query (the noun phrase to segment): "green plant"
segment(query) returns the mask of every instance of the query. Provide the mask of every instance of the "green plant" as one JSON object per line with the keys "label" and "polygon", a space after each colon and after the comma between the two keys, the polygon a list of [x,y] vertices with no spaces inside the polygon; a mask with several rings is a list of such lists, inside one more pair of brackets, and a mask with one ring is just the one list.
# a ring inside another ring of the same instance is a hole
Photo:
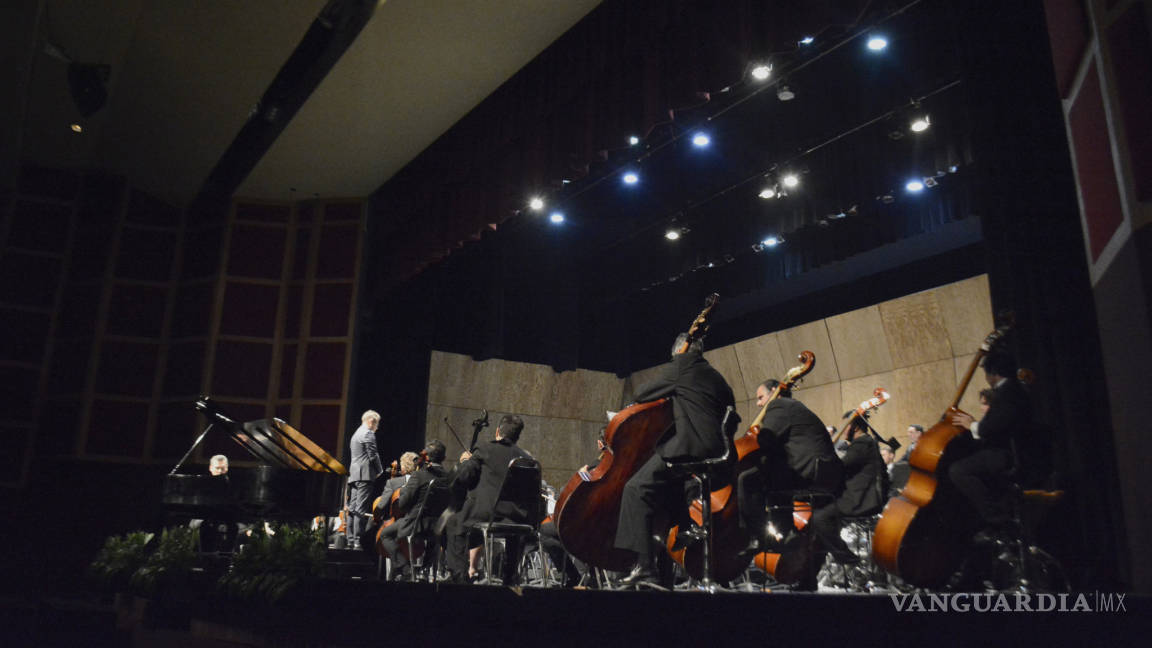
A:
{"label": "green plant", "polygon": [[283,525],[276,528],[269,534],[262,528],[254,529],[251,539],[236,556],[230,571],[221,578],[220,585],[227,595],[253,602],[276,603],[296,586],[315,580],[322,574],[326,551],[322,535],[299,527]]}
{"label": "green plant", "polygon": [[135,531],[122,536],[112,536],[107,539],[103,547],[88,568],[88,577],[99,586],[109,591],[118,591],[126,589],[130,578],[140,567],[144,565],[150,550],[149,546],[155,536],[153,532]]}
{"label": "green plant", "polygon": [[155,550],[147,558],[146,562],[133,573],[130,580],[131,587],[140,594],[150,595],[154,593],[158,582],[165,581],[176,581],[186,578],[191,572],[196,560],[199,543],[199,530],[181,526],[164,529]]}

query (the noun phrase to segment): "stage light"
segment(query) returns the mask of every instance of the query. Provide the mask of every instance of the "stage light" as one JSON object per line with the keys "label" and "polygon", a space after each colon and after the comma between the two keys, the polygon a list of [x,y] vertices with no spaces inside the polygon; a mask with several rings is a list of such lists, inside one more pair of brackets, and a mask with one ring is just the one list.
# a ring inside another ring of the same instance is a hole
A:
{"label": "stage light", "polygon": [[778,237],[774,236],[770,236],[765,239],[761,242],[763,246],[768,247],[774,247],[781,243],[782,239]]}
{"label": "stage light", "polygon": [[751,76],[758,81],[762,81],[766,80],[771,76],[772,66],[768,64],[756,64],[751,71]]}
{"label": "stage light", "polygon": [[693,136],[692,141],[693,145],[699,148],[707,147],[710,143],[710,138],[707,134],[703,133],[698,133]]}
{"label": "stage light", "polygon": [[924,185],[922,181],[918,180],[911,180],[906,183],[905,188],[908,192],[914,193],[922,191],[924,189]]}
{"label": "stage light", "polygon": [[83,129],[82,125],[78,123],[70,123],[70,128],[73,132],[78,133],[82,133]]}
{"label": "stage light", "polygon": [[634,146],[640,143],[640,139],[638,136],[632,135],[634,136],[630,136],[628,140],[630,145]]}
{"label": "stage light", "polygon": [[563,213],[557,211],[551,213],[550,217],[550,221],[555,224],[560,224],[565,221],[565,217]]}
{"label": "stage light", "polygon": [[770,199],[776,197],[777,193],[774,187],[765,187],[758,194],[760,198],[765,199]]}
{"label": "stage light", "polygon": [[922,132],[928,129],[931,124],[929,116],[925,115],[916,115],[911,121],[909,127],[912,132]]}
{"label": "stage light", "polygon": [[811,36],[804,36],[799,42],[800,45],[809,45],[813,43],[815,39]]}
{"label": "stage light", "polygon": [[868,49],[877,52],[883,50],[887,47],[888,43],[887,39],[882,36],[876,35],[877,36],[872,36],[868,39],[867,44]]}
{"label": "stage light", "polygon": [[665,234],[665,238],[671,241],[677,240],[681,237],[681,233],[679,229],[672,228],[667,230]]}
{"label": "stage light", "polygon": [[778,100],[783,101],[789,101],[795,98],[795,93],[786,85],[781,85],[777,90],[777,94]]}
{"label": "stage light", "polygon": [[637,173],[633,172],[626,172],[622,177],[622,179],[625,184],[633,185],[639,182],[639,177]]}
{"label": "stage light", "polygon": [[959,167],[956,165],[952,165],[948,168],[949,173],[954,173],[958,172]]}
{"label": "stage light", "polygon": [[926,188],[929,188],[937,186],[938,182],[935,177],[929,176],[923,179],[923,183]]}
{"label": "stage light", "polygon": [[534,211],[540,211],[544,208],[545,204],[542,198],[538,197],[534,197],[530,199],[529,207]]}
{"label": "stage light", "polygon": [[794,174],[788,174],[782,177],[782,182],[785,187],[792,188],[798,186],[799,182],[798,176]]}

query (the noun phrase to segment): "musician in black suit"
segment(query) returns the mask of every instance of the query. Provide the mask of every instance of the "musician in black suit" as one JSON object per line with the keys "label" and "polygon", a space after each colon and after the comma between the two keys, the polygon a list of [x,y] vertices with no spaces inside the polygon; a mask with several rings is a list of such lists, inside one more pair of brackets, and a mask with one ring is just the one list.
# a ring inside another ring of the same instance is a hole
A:
{"label": "musician in black suit", "polygon": [[687,340],[687,334],[680,334],[673,348],[672,362],[664,366],[656,378],[638,388],[635,397],[636,402],[649,402],[671,396],[675,427],[657,445],[654,455],[628,481],[622,492],[621,509],[615,543],[616,547],[637,553],[637,565],[620,584],[625,587],[635,587],[643,583],[655,585],[658,579],[655,557],[664,555],[663,543],[655,536],[675,523],[685,529],[691,526],[685,494],[687,476],[675,474],[665,462],[700,460],[721,456],[731,443],[730,433],[726,434],[722,425],[726,411],[734,405],[734,394],[725,379],[703,357],[702,343],[696,339],[683,354],[678,352]]}
{"label": "musician in black suit", "polygon": [[[755,467],[740,474],[737,479],[741,525],[752,538],[746,552],[751,555],[762,549],[780,549],[780,543],[793,531],[791,490],[809,489],[838,494],[842,486],[842,467],[824,423],[802,403],[793,399],[790,390],[782,389],[778,398],[768,403],[769,396],[780,382],[769,379],[757,388],[757,406],[768,404],[759,434],[760,457]],[[767,531],[766,494],[770,492],[779,493],[773,496],[771,522],[779,537],[771,537]]]}
{"label": "musician in black suit", "polygon": [[[811,521],[813,531],[824,547],[830,551],[834,560],[842,564],[855,564],[861,559],[850,551],[840,535],[842,517],[872,515],[879,512],[887,501],[888,473],[877,442],[865,429],[866,424],[861,417],[853,417],[846,434],[849,445],[842,459],[844,478],[844,488],[833,504],[817,509],[813,514]],[[822,563],[822,553],[816,557],[816,564]]]}
{"label": "musician in black suit", "polygon": [[976,509],[985,526],[984,532],[995,534],[1010,520],[1010,508],[1006,500],[1009,474],[1013,466],[1012,446],[1014,434],[1032,424],[1032,406],[1027,392],[1016,376],[1017,366],[1014,358],[1005,351],[994,349],[982,361],[987,382],[992,388],[988,408],[982,420],[976,423],[970,415],[958,412],[952,415],[952,423],[970,430],[976,441],[975,450],[967,456],[953,462],[948,470],[948,477],[956,488]]}
{"label": "musician in black suit", "polygon": [[418,506],[433,480],[448,476],[442,465],[446,450],[445,445],[437,439],[432,439],[425,448],[427,462],[423,468],[412,473],[406,484],[400,489],[393,513],[399,515],[400,510],[404,512],[403,516],[381,531],[377,539],[392,560],[394,578],[400,580],[410,576],[409,557],[403,552],[398,550],[399,539],[429,530],[434,521],[417,517]]}
{"label": "musician in black suit", "polygon": [[[454,486],[468,492],[462,508],[450,518],[446,527],[446,563],[454,581],[461,582],[474,575],[470,569],[466,551],[481,544],[480,533],[470,532],[467,524],[486,520],[489,513],[495,510],[495,520],[528,523],[529,512],[507,502],[496,502],[512,459],[521,458],[533,459],[531,454],[516,445],[524,426],[523,420],[517,415],[504,415],[496,427],[496,439],[478,446],[474,453],[464,452],[454,477]],[[514,580],[520,552],[519,539],[509,538],[506,542],[504,582],[511,585]]]}

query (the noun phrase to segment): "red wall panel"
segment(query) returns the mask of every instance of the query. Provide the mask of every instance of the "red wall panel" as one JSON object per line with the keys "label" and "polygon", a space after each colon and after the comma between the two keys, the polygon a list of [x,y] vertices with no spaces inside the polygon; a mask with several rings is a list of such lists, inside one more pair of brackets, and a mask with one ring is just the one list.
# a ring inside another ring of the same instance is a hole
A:
{"label": "red wall panel", "polygon": [[1092,261],[1096,260],[1122,221],[1119,191],[1114,170],[1111,145],[1109,139],[1098,75],[1094,65],[1086,78],[1067,116],[1076,158],[1076,169],[1081,193]]}
{"label": "red wall panel", "polygon": [[148,403],[122,402],[100,399],[95,399],[92,407],[86,447],[86,452],[90,454],[110,455],[134,458],[142,457],[145,443],[147,419],[149,407]]}
{"label": "red wall panel", "polygon": [[231,231],[227,271],[230,276],[237,276],[280,280],[285,255],[286,231],[279,227],[264,227],[251,225],[235,224]]}
{"label": "red wall panel", "polygon": [[254,398],[263,399],[267,397],[272,356],[272,344],[231,341],[220,341],[217,345],[212,384],[212,396]]}

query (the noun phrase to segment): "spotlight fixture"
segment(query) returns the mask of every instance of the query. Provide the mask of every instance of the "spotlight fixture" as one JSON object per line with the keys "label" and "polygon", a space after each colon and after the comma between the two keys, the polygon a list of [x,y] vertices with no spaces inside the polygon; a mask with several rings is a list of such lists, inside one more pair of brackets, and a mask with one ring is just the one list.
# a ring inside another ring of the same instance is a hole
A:
{"label": "spotlight fixture", "polygon": [[929,176],[923,179],[924,186],[929,188],[937,186],[938,182],[935,177]]}
{"label": "spotlight fixture", "polygon": [[883,204],[891,204],[895,202],[895,198],[890,194],[884,194],[876,198]]}
{"label": "spotlight fixture", "polygon": [[639,144],[640,140],[641,139],[637,136],[633,135],[629,137],[628,142],[629,140],[629,145],[634,146]]}
{"label": "spotlight fixture", "polygon": [[959,167],[956,165],[951,165],[948,169],[949,174],[950,173],[954,173],[958,172]]}
{"label": "spotlight fixture", "polygon": [[70,123],[70,128],[73,132],[78,133],[82,133],[83,129],[82,125],[78,123]]}
{"label": "spotlight fixture", "polygon": [[622,177],[622,179],[625,184],[633,185],[639,182],[639,177],[637,173],[629,171],[625,173]]}
{"label": "spotlight fixture", "polygon": [[812,44],[815,40],[813,36],[807,35],[798,41],[800,45],[808,45]]}
{"label": "spotlight fixture", "polygon": [[775,187],[770,186],[762,189],[758,194],[760,198],[767,200],[775,197],[778,195],[777,191]]}
{"label": "spotlight fixture", "polygon": [[561,212],[557,211],[551,213],[550,217],[550,221],[555,224],[562,224],[565,220],[565,215]]}
{"label": "spotlight fixture", "polygon": [[867,48],[872,51],[877,52],[884,50],[889,43],[885,37],[878,35],[870,36],[867,42]]}
{"label": "spotlight fixture", "polygon": [[906,183],[905,188],[908,192],[916,193],[922,191],[925,185],[922,181],[918,180],[911,180]]}
{"label": "spotlight fixture", "polygon": [[692,141],[693,145],[699,148],[707,147],[710,143],[710,138],[707,134],[703,133],[697,133],[693,136]]}
{"label": "spotlight fixture", "polygon": [[753,78],[759,81],[767,80],[771,76],[772,66],[769,64],[760,63],[755,65],[752,69],[750,73]]}
{"label": "spotlight fixture", "polygon": [[783,240],[781,237],[773,236],[769,236],[761,242],[763,246],[768,247],[774,247],[783,242]]}
{"label": "spotlight fixture", "polygon": [[929,116],[925,114],[921,114],[913,117],[910,123],[909,127],[912,132],[922,132],[928,129],[931,124]]}
{"label": "spotlight fixture", "polygon": [[790,173],[783,176],[782,181],[783,185],[788,188],[793,188],[799,185],[799,179],[797,175],[793,173]]}
{"label": "spotlight fixture", "polygon": [[545,204],[542,198],[538,197],[532,197],[529,203],[529,207],[534,211],[540,211],[544,208]]}
{"label": "spotlight fixture", "polygon": [[679,229],[673,228],[669,228],[664,235],[667,240],[673,241],[677,240],[681,237],[681,233]]}
{"label": "spotlight fixture", "polygon": [[786,85],[782,85],[777,88],[777,93],[778,100],[783,101],[789,101],[795,98],[795,93]]}

